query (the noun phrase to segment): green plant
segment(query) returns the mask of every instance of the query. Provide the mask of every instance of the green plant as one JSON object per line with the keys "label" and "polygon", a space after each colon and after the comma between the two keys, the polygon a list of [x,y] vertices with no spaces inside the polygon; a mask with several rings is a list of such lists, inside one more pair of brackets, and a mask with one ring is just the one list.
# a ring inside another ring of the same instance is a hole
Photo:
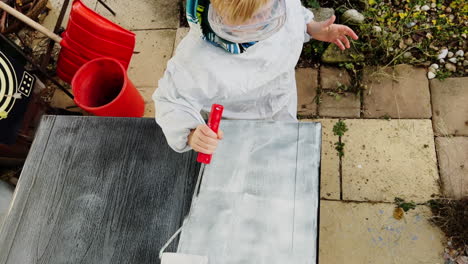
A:
{"label": "green plant", "polygon": [[[468,31],[468,27],[465,22],[468,18],[468,6],[465,0],[403,0],[399,1],[381,0],[371,0],[367,9],[363,13],[367,20],[355,29],[361,39],[352,43],[357,50],[365,56],[365,65],[380,65],[391,66],[402,63],[407,63],[415,65],[428,65],[425,63],[439,63],[437,57],[442,47],[448,47],[452,50],[466,49],[466,40],[461,36]],[[458,66],[456,72],[450,73],[443,69],[436,75],[439,80],[455,75],[466,75],[462,67]],[[436,8],[425,11],[421,11],[421,6],[435,4]],[[447,11],[449,7],[452,11]]]}
{"label": "green plant", "polygon": [[344,134],[344,133],[348,131],[348,129],[344,121],[340,120],[334,125],[333,129],[334,135],[342,137]]}
{"label": "green plant", "polygon": [[318,0],[307,0],[306,2],[306,6],[310,8],[320,8],[320,4],[319,4]]}
{"label": "green plant", "polygon": [[342,158],[344,155],[344,149],[345,143],[341,142],[335,142],[335,148],[337,151],[339,157]]}
{"label": "green plant", "polygon": [[339,136],[339,141],[337,142],[335,142],[335,149],[337,150],[337,154],[341,159],[344,155],[344,149],[345,143],[342,142],[341,138],[344,134],[344,133],[348,131],[348,129],[344,121],[340,120],[334,125],[333,130],[334,135]]}
{"label": "green plant", "polygon": [[416,203],[412,202],[405,202],[405,200],[400,198],[396,197],[394,201],[397,206],[397,207],[402,209],[406,212],[410,210],[414,210],[416,207]]}
{"label": "green plant", "polygon": [[436,78],[439,80],[446,80],[444,79],[448,78],[452,76],[452,73],[447,71],[439,70],[436,74]]}
{"label": "green plant", "polygon": [[391,119],[391,117],[387,114],[385,114],[382,118],[388,121],[392,120]]}

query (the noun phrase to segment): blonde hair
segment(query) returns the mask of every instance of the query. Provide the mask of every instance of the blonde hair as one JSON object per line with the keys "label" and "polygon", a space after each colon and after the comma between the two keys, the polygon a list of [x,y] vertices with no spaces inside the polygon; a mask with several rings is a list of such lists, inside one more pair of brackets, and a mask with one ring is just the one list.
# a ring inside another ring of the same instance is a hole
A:
{"label": "blonde hair", "polygon": [[271,0],[211,0],[211,4],[215,9],[228,23],[237,24],[241,24],[247,21],[263,6]]}

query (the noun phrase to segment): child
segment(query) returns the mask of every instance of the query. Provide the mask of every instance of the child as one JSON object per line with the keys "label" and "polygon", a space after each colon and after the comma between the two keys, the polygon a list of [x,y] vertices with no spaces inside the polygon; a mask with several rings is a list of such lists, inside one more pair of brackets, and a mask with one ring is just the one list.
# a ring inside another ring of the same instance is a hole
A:
{"label": "child", "polygon": [[312,37],[318,40],[334,43],[343,50],[350,47],[348,36],[356,40],[357,36],[349,27],[334,24],[335,16],[324,22],[314,22],[312,13],[301,5],[300,0],[210,0],[187,0],[187,18],[191,28],[189,33],[180,43],[173,58],[168,63],[166,71],[153,97],[156,109],[156,121],[161,127],[170,146],[177,152],[192,150],[212,155],[223,136],[222,130],[216,135],[206,124],[200,112],[209,112],[213,103],[222,104],[224,108],[223,117],[230,119],[256,119],[290,121],[296,121],[297,97],[295,78],[295,68],[304,43]]}

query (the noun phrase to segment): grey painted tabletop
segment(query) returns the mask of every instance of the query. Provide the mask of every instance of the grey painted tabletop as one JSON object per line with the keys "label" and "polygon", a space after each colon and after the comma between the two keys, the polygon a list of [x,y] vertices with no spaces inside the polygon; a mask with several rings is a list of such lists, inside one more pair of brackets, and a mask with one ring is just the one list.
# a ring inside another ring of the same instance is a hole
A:
{"label": "grey painted tabletop", "polygon": [[[194,151],[178,155],[168,147],[162,132],[153,119],[47,116],[42,121],[19,181],[12,207],[0,231],[0,263],[22,264],[37,263],[153,263],[159,263],[158,253],[161,247],[178,228],[189,207],[194,182],[198,168]],[[177,243],[169,249],[175,250]]]}
{"label": "grey painted tabletop", "polygon": [[319,202],[319,181],[321,142],[321,123],[307,122],[294,123],[237,121],[226,121],[220,124],[225,136],[219,145],[211,164],[207,165],[203,175],[199,193],[192,202],[191,209],[182,229],[178,252],[208,257],[209,263],[222,264],[313,264],[317,263]]}

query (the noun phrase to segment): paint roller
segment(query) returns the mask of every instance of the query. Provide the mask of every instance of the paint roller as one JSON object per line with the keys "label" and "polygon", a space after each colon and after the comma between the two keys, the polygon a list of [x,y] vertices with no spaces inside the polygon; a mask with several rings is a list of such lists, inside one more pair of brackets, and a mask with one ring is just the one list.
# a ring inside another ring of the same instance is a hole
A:
{"label": "paint roller", "polygon": [[[176,232],[165,244],[160,251],[159,256],[161,260],[161,264],[208,264],[208,256],[203,256],[178,253],[164,253],[165,250],[175,238],[179,235],[182,230],[183,225]],[[213,104],[212,106],[207,125],[217,134],[218,132],[221,119],[224,108],[222,105],[217,104]],[[202,163],[197,179],[196,185],[194,191],[192,198],[192,205],[194,200],[197,196],[205,166],[211,162],[212,155],[201,153],[199,153],[197,157],[198,162]],[[191,213],[189,212],[184,221],[184,223]]]}

